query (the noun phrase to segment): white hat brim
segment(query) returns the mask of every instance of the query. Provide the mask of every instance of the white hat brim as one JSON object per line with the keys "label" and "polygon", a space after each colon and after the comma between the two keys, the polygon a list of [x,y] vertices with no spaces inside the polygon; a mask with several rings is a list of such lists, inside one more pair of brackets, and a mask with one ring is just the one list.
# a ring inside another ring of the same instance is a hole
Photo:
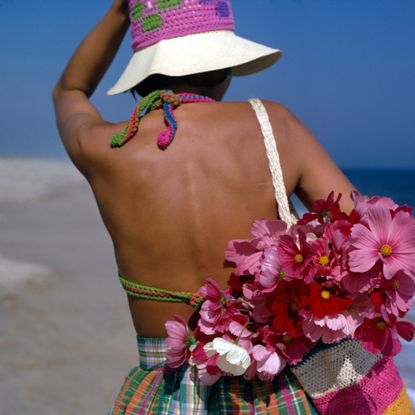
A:
{"label": "white hat brim", "polygon": [[228,68],[233,68],[233,75],[240,76],[247,75],[264,69],[275,63],[283,53],[279,50],[271,48],[238,36],[234,32],[226,30],[201,33],[162,40],[151,46],[135,52],[122,75],[113,87],[108,91],[108,95],[114,95],[127,91],[153,74],[161,74],[171,76],[180,76]]}

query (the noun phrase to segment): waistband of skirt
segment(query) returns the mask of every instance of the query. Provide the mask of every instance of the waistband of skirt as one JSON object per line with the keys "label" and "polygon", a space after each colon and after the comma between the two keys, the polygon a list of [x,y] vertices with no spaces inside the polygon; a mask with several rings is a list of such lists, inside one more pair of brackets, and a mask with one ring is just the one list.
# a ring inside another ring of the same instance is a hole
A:
{"label": "waistband of skirt", "polygon": [[148,337],[137,336],[137,344],[139,356],[139,362],[140,368],[146,370],[150,370],[156,367],[163,366],[166,360],[166,355],[167,349],[166,338],[162,338]]}

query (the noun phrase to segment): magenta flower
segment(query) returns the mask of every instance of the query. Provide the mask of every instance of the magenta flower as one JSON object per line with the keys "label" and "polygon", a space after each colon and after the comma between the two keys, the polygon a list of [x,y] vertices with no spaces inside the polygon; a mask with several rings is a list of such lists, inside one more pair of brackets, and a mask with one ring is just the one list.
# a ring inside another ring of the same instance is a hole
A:
{"label": "magenta flower", "polygon": [[174,320],[170,320],[165,323],[166,330],[168,335],[166,341],[167,347],[168,345],[166,356],[166,365],[171,368],[177,368],[182,366],[190,357],[191,349],[196,342],[194,338],[190,333],[190,331],[186,323],[181,316],[175,314]]}
{"label": "magenta flower", "polygon": [[275,331],[268,326],[264,326],[261,330],[261,335],[265,344],[269,350],[271,348],[277,349],[280,355],[291,365],[296,364],[301,361],[306,353],[310,350],[314,343],[303,334],[294,337],[289,335],[286,333],[279,333]]}
{"label": "magenta flower", "polygon": [[298,229],[299,245],[298,247],[293,237],[286,235],[281,236],[279,240],[278,253],[281,265],[287,274],[287,276],[302,279],[307,283],[309,283],[313,280],[315,273],[315,269],[313,266],[312,261],[315,253],[315,249],[311,245],[307,243],[305,233]]}
{"label": "magenta flower", "polygon": [[326,237],[322,236],[311,243],[315,251],[315,255],[313,261],[313,266],[314,266],[316,275],[320,276],[324,276],[328,279],[333,279],[339,281],[342,275],[339,261],[337,256],[334,250],[330,246],[329,241]]}
{"label": "magenta flower", "polygon": [[369,270],[380,260],[383,265],[383,272],[386,279],[392,279],[397,272],[401,270],[413,273],[415,268],[415,227],[412,217],[405,212],[399,211],[393,218],[389,210],[376,206],[371,208],[367,212],[367,227],[361,224],[354,225],[351,232],[351,250],[349,253],[349,264],[351,272],[365,272]]}
{"label": "magenta flower", "polygon": [[353,224],[350,222],[345,220],[341,220],[330,224],[326,227],[324,231],[324,235],[326,236],[333,246],[333,247],[337,252],[341,253],[346,250],[349,246],[350,232]]}
{"label": "magenta flower", "polygon": [[225,251],[225,259],[228,261],[236,264],[236,271],[237,275],[254,275],[258,271],[260,266],[260,262],[262,258],[262,252],[257,250],[257,248],[250,241],[246,240],[232,240],[228,242],[227,247]]}
{"label": "magenta flower", "polygon": [[263,255],[263,250],[277,245],[279,236],[285,232],[287,226],[284,221],[276,220],[256,220],[251,227],[251,232],[254,238],[249,240],[230,240],[225,251],[225,259],[228,261],[236,264],[236,273],[239,275],[254,275],[259,271]]}
{"label": "magenta flower", "polygon": [[250,241],[258,250],[263,250],[275,246],[278,242],[279,236],[285,233],[287,229],[287,225],[284,221],[280,220],[256,220],[251,227],[251,233],[255,238]]}
{"label": "magenta flower", "polygon": [[412,299],[415,293],[415,282],[413,278],[402,271],[398,271],[391,280],[387,281],[387,285],[384,287],[386,296],[384,305],[387,313],[398,317],[402,313],[406,313],[410,308],[412,304]]}
{"label": "magenta flower", "polygon": [[376,267],[364,273],[354,273],[346,271],[341,281],[346,291],[350,293],[367,293],[371,289],[377,288],[380,286],[382,278],[382,274],[379,267]]}
{"label": "magenta flower", "polygon": [[409,342],[413,340],[414,338],[415,332],[415,328],[413,324],[409,322],[404,321],[400,321],[396,323],[396,328],[399,335],[401,337],[406,341]]}
{"label": "magenta flower", "polygon": [[290,365],[294,365],[300,362],[308,351],[309,351],[314,344],[311,340],[304,335],[301,335],[296,337],[292,337],[286,334],[282,336],[282,344],[279,345],[279,350],[280,348],[282,355],[286,357],[287,361]]}
{"label": "magenta flower", "polygon": [[199,328],[204,334],[211,335],[224,332],[228,326],[229,322],[228,321],[237,311],[237,303],[228,299],[215,281],[211,278],[207,278],[206,284],[201,287],[200,292],[201,295],[205,300],[202,305],[199,313],[200,317],[198,324]]}
{"label": "magenta flower", "polygon": [[198,370],[198,376],[202,383],[206,385],[212,385],[224,374],[217,366],[217,361],[218,355],[209,358],[204,350],[205,343],[201,342],[198,342],[195,349],[193,353],[193,360]]}
{"label": "magenta flower", "polygon": [[261,323],[265,323],[269,320],[272,315],[272,313],[267,306],[265,296],[260,293],[253,284],[245,283],[243,287],[243,292],[244,298],[252,310],[252,318],[257,322]]}
{"label": "magenta flower", "polygon": [[[361,342],[362,346],[371,353],[375,354],[379,352],[386,356],[394,356],[401,351],[402,347],[398,337],[398,331],[393,325],[385,321],[382,317],[372,319],[365,319],[363,324],[356,329],[354,337]],[[407,334],[407,327],[405,326],[403,331]]]}

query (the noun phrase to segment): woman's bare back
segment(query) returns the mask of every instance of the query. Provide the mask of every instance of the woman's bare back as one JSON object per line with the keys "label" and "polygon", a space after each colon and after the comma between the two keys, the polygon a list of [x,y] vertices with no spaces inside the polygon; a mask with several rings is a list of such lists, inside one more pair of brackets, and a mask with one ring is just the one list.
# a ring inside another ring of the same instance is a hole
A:
{"label": "woman's bare back", "polygon": [[[157,146],[157,134],[165,128],[161,110],[155,111],[144,117],[136,136],[121,148],[111,149],[108,138],[123,125],[107,125],[94,130],[88,142],[84,142],[84,172],[90,182],[105,224],[112,238],[119,270],[127,279],[147,285],[175,290],[197,291],[207,276],[214,276],[224,287],[232,269],[231,264],[224,263],[224,250],[229,239],[249,237],[251,223],[257,218],[277,218],[277,209],[262,134],[254,112],[248,102],[238,103],[210,103],[184,104],[175,110],[179,128],[173,143],[163,152]],[[274,103],[266,103],[277,140],[288,196],[298,187],[301,177],[301,158],[290,137],[289,118],[284,107]],[[175,313],[191,316],[192,310],[188,305],[160,303],[129,298],[134,325],[141,336],[165,336],[164,322]]]}

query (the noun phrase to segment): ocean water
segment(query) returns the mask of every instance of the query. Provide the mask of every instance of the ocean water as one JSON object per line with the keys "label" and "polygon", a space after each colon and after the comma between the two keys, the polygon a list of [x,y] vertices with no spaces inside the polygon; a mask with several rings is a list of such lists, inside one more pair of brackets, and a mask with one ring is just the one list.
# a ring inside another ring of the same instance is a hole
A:
{"label": "ocean water", "polygon": [[395,170],[379,169],[375,170],[355,169],[342,169],[345,174],[362,194],[370,196],[375,195],[391,197],[397,204],[407,204],[415,208],[415,160],[414,162],[414,170]]}

